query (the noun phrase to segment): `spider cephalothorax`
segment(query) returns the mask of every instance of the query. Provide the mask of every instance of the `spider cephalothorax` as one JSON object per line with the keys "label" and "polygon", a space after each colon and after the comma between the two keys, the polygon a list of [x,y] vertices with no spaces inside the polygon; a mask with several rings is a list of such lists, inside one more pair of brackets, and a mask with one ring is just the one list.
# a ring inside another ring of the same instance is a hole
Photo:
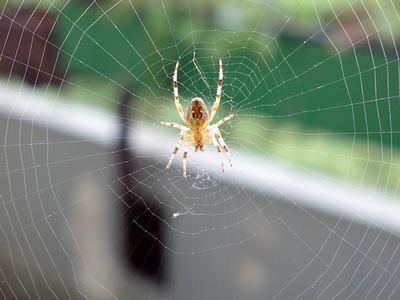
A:
{"label": "spider cephalothorax", "polygon": [[206,106],[202,98],[198,97],[193,98],[190,103],[185,117],[183,113],[182,108],[179,102],[177,82],[177,77],[179,62],[176,63],[173,79],[173,83],[175,103],[176,108],[181,118],[188,127],[174,123],[166,122],[160,122],[160,124],[181,129],[180,136],[167,166],[167,170],[171,165],[173,160],[183,140],[185,140],[185,143],[183,157],[183,174],[186,178],[186,169],[187,149],[189,146],[193,146],[195,151],[199,150],[204,151],[207,145],[213,143],[219,153],[223,172],[224,169],[221,145],[226,153],[231,166],[232,166],[229,150],[221,136],[218,126],[220,125],[234,116],[234,113],[212,125],[208,125],[214,117],[219,105],[221,95],[223,74],[221,58],[219,61],[219,78],[216,98],[210,114],[209,114]]}

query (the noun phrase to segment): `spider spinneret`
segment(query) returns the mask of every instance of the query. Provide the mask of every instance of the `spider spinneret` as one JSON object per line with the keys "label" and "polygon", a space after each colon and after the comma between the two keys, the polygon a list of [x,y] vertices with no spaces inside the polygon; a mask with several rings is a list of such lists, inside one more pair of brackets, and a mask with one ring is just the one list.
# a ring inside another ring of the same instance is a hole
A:
{"label": "spider spinneret", "polygon": [[221,147],[223,148],[227,156],[231,166],[232,166],[230,152],[224,141],[218,128],[219,126],[236,115],[232,114],[222,119],[213,125],[209,125],[214,117],[219,106],[221,96],[223,75],[222,64],[222,60],[219,58],[219,75],[216,99],[209,115],[206,105],[201,97],[197,97],[193,98],[190,103],[185,117],[184,115],[179,100],[177,81],[177,77],[179,65],[179,61],[176,63],[173,78],[173,84],[175,105],[179,115],[187,126],[187,127],[176,123],[164,122],[160,122],[160,124],[177,128],[181,130],[179,139],[177,143],[167,166],[166,169],[170,167],[175,156],[183,140],[185,140],[185,143],[183,157],[183,174],[186,178],[186,170],[187,150],[189,146],[193,146],[194,151],[200,150],[203,151],[206,149],[207,145],[213,143],[219,154],[221,162],[222,170],[224,173],[224,167]]}

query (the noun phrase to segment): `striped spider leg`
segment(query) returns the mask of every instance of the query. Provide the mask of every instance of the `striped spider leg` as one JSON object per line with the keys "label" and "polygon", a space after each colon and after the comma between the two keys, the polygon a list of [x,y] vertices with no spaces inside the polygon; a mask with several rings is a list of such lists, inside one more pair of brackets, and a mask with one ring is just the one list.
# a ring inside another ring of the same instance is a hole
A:
{"label": "striped spider leg", "polygon": [[[229,149],[223,139],[220,131],[218,128],[219,126],[230,119],[236,115],[234,114],[232,114],[222,119],[213,125],[211,126],[215,127],[215,135],[222,147],[226,153],[227,156],[231,167],[232,167],[232,165],[230,153]],[[221,163],[223,171],[224,171],[223,166],[222,154],[221,156],[220,154],[221,159]],[[218,148],[217,149],[218,151]]]}
{"label": "striped spider leg", "polygon": [[[190,129],[186,127],[175,123],[165,122],[160,122],[161,125],[163,125],[177,128],[181,130],[179,139],[175,147],[168,163],[166,169],[169,169],[178,150],[184,138],[184,133]],[[185,170],[186,168],[186,162],[187,150],[185,146],[184,157],[183,156],[184,163],[183,161],[184,167],[184,174],[186,174]]]}

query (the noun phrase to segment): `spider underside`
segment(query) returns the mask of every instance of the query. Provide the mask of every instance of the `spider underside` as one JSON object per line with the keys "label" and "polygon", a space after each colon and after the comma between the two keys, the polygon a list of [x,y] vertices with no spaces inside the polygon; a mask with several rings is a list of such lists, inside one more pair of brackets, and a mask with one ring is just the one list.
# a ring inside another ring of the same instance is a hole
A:
{"label": "spider underside", "polygon": [[183,176],[186,177],[187,151],[189,146],[193,146],[194,151],[200,150],[203,151],[206,149],[207,145],[213,143],[219,153],[222,169],[224,171],[223,157],[221,147],[225,151],[231,166],[232,166],[230,152],[221,135],[221,131],[217,128],[223,123],[235,116],[234,113],[222,119],[213,125],[209,125],[214,117],[219,106],[221,96],[223,75],[222,64],[222,60],[219,58],[219,75],[216,99],[214,103],[210,115],[202,98],[198,97],[193,98],[190,103],[185,117],[179,101],[177,81],[177,77],[179,65],[179,61],[176,63],[173,78],[173,85],[175,105],[179,115],[183,121],[188,126],[184,126],[176,123],[164,122],[160,122],[160,124],[181,129],[180,136],[167,165],[166,170],[170,167],[177,152],[183,140],[185,141],[183,157]]}

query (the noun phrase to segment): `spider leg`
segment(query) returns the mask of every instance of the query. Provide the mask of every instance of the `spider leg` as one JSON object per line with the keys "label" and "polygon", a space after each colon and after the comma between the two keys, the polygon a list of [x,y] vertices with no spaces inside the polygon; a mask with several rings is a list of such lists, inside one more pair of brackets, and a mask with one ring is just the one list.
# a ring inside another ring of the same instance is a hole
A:
{"label": "spider leg", "polygon": [[223,158],[222,151],[214,136],[212,137],[212,141],[218,152],[220,157],[221,162],[222,170],[224,173],[224,169]]}
{"label": "spider leg", "polygon": [[162,125],[163,125],[176,128],[183,130],[185,130],[188,128],[186,127],[176,123],[166,122],[158,122]]}
{"label": "spider leg", "polygon": [[181,106],[179,102],[178,88],[177,83],[177,78],[179,63],[179,61],[177,61],[174,72],[173,79],[173,83],[174,97],[175,105],[179,115],[184,122],[187,123]]}
{"label": "spider leg", "polygon": [[186,179],[186,169],[187,157],[187,153],[188,147],[186,143],[185,142],[183,157],[183,175]]}
{"label": "spider leg", "polygon": [[211,122],[214,117],[219,106],[221,95],[222,90],[223,72],[222,65],[222,61],[223,60],[219,59],[219,75],[217,92],[216,99],[213,106],[212,110],[209,117],[206,121],[205,123],[208,124]]}
{"label": "spider leg", "polygon": [[180,133],[180,136],[178,141],[171,156],[167,166],[166,169],[170,169],[168,168],[170,167],[177,152],[182,142],[184,136],[183,131],[183,129]]}
{"label": "spider leg", "polygon": [[216,128],[216,132],[215,134],[219,142],[222,146],[225,151],[229,161],[231,167],[232,167],[231,156],[230,157],[230,152],[222,137],[220,132],[218,128]]}
{"label": "spider leg", "polygon": [[217,127],[223,123],[227,121],[236,115],[234,114],[233,114],[229,115],[229,116],[222,119],[216,123],[215,124],[216,128]]}

